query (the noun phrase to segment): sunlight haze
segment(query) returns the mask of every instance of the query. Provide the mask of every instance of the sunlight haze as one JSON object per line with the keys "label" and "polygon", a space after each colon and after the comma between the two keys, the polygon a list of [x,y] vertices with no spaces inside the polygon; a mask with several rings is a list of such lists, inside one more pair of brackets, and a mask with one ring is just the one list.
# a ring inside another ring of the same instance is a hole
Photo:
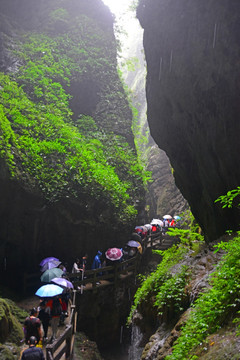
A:
{"label": "sunlight haze", "polygon": [[132,0],[103,0],[104,3],[110,8],[111,12],[115,14],[117,16],[121,14],[122,12],[126,11],[131,4],[132,4]]}

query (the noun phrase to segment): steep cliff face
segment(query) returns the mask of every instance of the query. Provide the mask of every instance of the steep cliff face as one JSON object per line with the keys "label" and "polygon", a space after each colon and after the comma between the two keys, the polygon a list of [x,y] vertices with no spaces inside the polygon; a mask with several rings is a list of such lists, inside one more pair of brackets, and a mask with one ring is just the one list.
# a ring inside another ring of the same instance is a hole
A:
{"label": "steep cliff face", "polygon": [[136,199],[142,200],[144,196],[144,189],[136,154],[131,126],[132,114],[117,71],[117,46],[113,31],[113,17],[109,10],[102,2],[97,0],[90,1],[83,0],[39,1],[23,0],[20,6],[17,0],[2,0],[0,6],[0,182],[0,222],[1,230],[0,258],[1,270],[8,270],[6,274],[16,273],[16,269],[22,269],[18,273],[21,277],[23,270],[32,271],[38,268],[39,260],[45,256],[54,255],[69,263],[69,270],[75,257],[88,251],[90,261],[98,249],[104,250],[111,246],[122,246],[135,223],[136,213]]}
{"label": "steep cliff face", "polygon": [[146,65],[142,42],[143,32],[138,20],[132,15],[128,14],[127,20],[121,25],[128,30],[129,28],[128,37],[124,36],[122,41],[123,45],[122,54],[123,58],[137,61],[136,66],[129,71],[123,70],[123,75],[127,84],[132,92],[132,102],[138,111],[138,115],[133,127],[135,132],[135,137],[136,141],[139,145],[140,152],[144,163],[146,163],[147,170],[151,172],[153,181],[148,183],[148,190],[146,194],[146,205],[148,220],[146,217],[142,219],[145,223],[158,216],[159,217],[169,213],[173,216],[180,213],[188,208],[187,202],[183,197],[175,184],[169,161],[165,152],[158,148],[149,132],[149,128],[147,120],[147,110],[145,86],[146,70]]}
{"label": "steep cliff face", "polygon": [[195,216],[202,228],[206,236],[210,241],[229,228],[229,222],[234,230],[238,227],[240,214],[238,209],[224,211],[214,202],[217,197],[238,186],[240,174],[238,156],[240,145],[238,137],[240,126],[239,118],[240,94],[239,74],[240,70],[239,59],[239,46],[238,35],[240,26],[239,15],[240,5],[238,1],[195,1],[182,0],[178,1],[150,0],[141,0],[138,7],[137,15],[144,30],[144,46],[147,64],[147,83],[146,88],[148,107],[148,119],[152,136],[161,149],[165,151],[172,165],[177,186],[188,201]]}
{"label": "steep cliff face", "polygon": [[183,197],[176,185],[173,177],[172,170],[170,166],[168,157],[167,157],[165,152],[158,148],[156,144],[149,146],[148,159],[148,168],[152,173],[152,182],[148,184],[147,203],[149,206],[149,214],[150,218],[155,218],[156,216],[160,218],[166,214],[170,214],[173,216],[181,213],[188,209],[188,205],[186,200]]}

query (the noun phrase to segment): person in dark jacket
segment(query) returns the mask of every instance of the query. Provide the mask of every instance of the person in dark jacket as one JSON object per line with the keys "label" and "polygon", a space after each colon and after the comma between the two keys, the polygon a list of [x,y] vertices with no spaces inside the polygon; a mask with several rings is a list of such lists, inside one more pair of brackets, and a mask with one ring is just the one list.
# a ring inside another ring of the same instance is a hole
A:
{"label": "person in dark jacket", "polygon": [[42,350],[40,347],[36,347],[37,342],[37,338],[33,336],[31,336],[28,341],[29,347],[29,348],[23,351],[22,355],[21,360],[45,360],[45,358]]}
{"label": "person in dark jacket", "polygon": [[[46,308],[46,303],[43,299],[40,303],[38,317],[41,320],[43,328],[44,334],[43,340],[45,341],[47,340],[47,336],[50,319],[50,310],[49,308]],[[49,309],[49,311],[47,310]]]}
{"label": "person in dark jacket", "polygon": [[32,336],[36,337],[37,341],[38,344],[39,340],[42,340],[43,336],[42,332],[41,321],[37,316],[38,316],[38,310],[35,308],[33,308],[30,313],[30,316],[25,319],[24,325],[25,341],[27,345],[28,343],[28,342],[31,336]]}

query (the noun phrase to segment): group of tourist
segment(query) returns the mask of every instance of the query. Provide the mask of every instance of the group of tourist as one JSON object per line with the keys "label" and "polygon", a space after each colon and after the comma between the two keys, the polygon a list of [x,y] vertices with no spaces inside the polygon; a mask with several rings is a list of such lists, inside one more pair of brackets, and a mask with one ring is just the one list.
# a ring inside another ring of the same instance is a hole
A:
{"label": "group of tourist", "polygon": [[[161,232],[165,235],[169,227],[176,227],[180,218],[179,216],[171,217],[170,215],[166,215],[161,219],[157,218],[152,220],[150,224],[145,224],[140,226],[136,226],[134,230],[131,235],[130,239],[123,248],[120,249],[122,253],[120,257],[117,261],[121,261],[126,260],[134,256],[138,253],[142,254],[143,248],[148,237],[154,234]],[[91,269],[98,269],[112,264],[111,259],[107,258],[106,253],[98,250],[93,260],[91,265]],[[87,266],[88,256],[86,253],[81,259],[77,258],[74,263],[72,267],[72,273],[81,273],[83,278]],[[116,262],[116,258],[112,260]]]}
{"label": "group of tourist", "polygon": [[[41,349],[41,343],[46,343],[48,339],[48,328],[51,323],[52,335],[50,342],[54,341],[56,338],[58,326],[64,323],[64,319],[67,315],[68,301],[70,297],[70,291],[64,291],[61,295],[55,296],[51,298],[41,298],[38,307],[31,310],[30,314],[25,320],[24,325],[25,343],[29,344],[29,348],[24,351],[22,355],[22,360],[26,360],[31,359],[32,353],[35,359],[45,360]],[[162,219],[156,218],[152,220],[150,224],[145,224],[140,226],[136,226],[131,235],[130,239],[122,249],[112,248],[115,252],[112,259],[108,255],[109,248],[104,254],[99,250],[98,250],[91,264],[91,269],[97,269],[123,261],[133,257],[138,253],[142,254],[143,249],[149,236],[160,233],[160,232],[165,235],[169,227],[173,227],[177,226],[180,219],[179,216],[172,217],[169,215],[165,215]],[[80,273],[83,280],[85,276],[85,270],[87,269],[88,255],[84,254],[81,259],[77,258],[75,260],[72,267],[71,272],[76,275],[76,279],[80,279]],[[62,271],[62,276],[67,277],[67,272],[66,265],[64,266],[61,262],[58,266]]]}
{"label": "group of tourist", "polygon": [[150,235],[156,234],[161,231],[163,235],[165,235],[169,227],[178,227],[181,219],[181,217],[177,215],[173,217],[170,215],[165,215],[160,219],[161,218],[156,218],[152,219],[151,223],[140,226],[136,226],[135,228],[135,232],[141,236],[142,241],[143,241]]}

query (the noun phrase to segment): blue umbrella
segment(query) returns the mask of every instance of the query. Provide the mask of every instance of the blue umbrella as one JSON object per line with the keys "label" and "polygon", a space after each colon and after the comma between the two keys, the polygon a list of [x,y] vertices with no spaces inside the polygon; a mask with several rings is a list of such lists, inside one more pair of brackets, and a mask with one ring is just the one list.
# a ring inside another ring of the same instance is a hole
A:
{"label": "blue umbrella", "polygon": [[54,284],[47,284],[42,286],[36,291],[35,295],[36,295],[43,298],[46,297],[54,297],[54,296],[62,294],[63,290],[64,289],[59,286]]}
{"label": "blue umbrella", "polygon": [[59,259],[55,257],[48,257],[44,259],[40,262],[40,264],[38,265],[42,266],[46,263],[52,260],[60,261],[59,260]]}
{"label": "blue umbrella", "polygon": [[175,218],[173,219],[180,220],[181,218],[181,217],[177,215],[173,217]]}
{"label": "blue umbrella", "polygon": [[139,247],[140,245],[140,243],[136,241],[132,240],[131,240],[127,242],[127,245],[131,247]]}

